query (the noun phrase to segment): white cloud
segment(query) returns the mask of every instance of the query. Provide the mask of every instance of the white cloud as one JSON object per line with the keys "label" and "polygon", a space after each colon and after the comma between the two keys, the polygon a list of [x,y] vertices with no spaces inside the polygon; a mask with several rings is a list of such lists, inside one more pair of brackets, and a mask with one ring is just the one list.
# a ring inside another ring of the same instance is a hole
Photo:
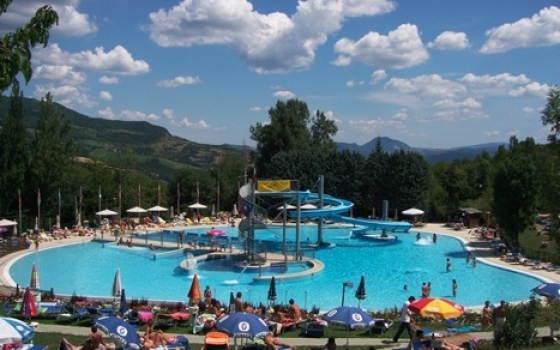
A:
{"label": "white cloud", "polygon": [[441,50],[461,50],[467,48],[469,45],[469,41],[466,34],[462,32],[445,31],[436,37],[435,41],[428,44],[428,47]]}
{"label": "white cloud", "polygon": [[80,89],[79,86],[70,85],[66,85],[56,86],[52,84],[45,85],[36,85],[36,89],[33,94],[35,98],[39,99],[43,98],[46,94],[50,92],[53,97],[55,101],[69,108],[75,108],[76,104],[85,106],[86,107],[92,107],[96,105],[96,103],[90,100],[89,96]]}
{"label": "white cloud", "polygon": [[353,80],[348,80],[345,85],[348,87],[352,87],[355,86],[356,82]]}
{"label": "white cloud", "polygon": [[40,79],[56,81],[66,85],[76,85],[85,82],[87,77],[85,73],[79,72],[74,71],[73,67],[68,65],[48,66],[41,65],[34,69],[33,76],[34,79]]}
{"label": "white cloud", "polygon": [[408,113],[406,109],[404,109],[394,114],[391,118],[395,120],[398,120],[403,121],[407,119],[408,119]]}
{"label": "white cloud", "polygon": [[484,132],[484,135],[487,136],[491,137],[492,136],[496,136],[500,135],[500,131],[494,130],[490,130],[492,131],[488,131]]}
{"label": "white cloud", "polygon": [[[98,28],[90,19],[88,15],[83,13],[78,12],[77,8],[79,4],[80,0],[50,0],[49,3],[59,15],[59,24],[54,26],[50,32],[53,37],[60,36],[82,36],[97,32]],[[0,32],[3,33],[8,31],[12,31],[17,27],[21,26],[28,22],[31,17],[33,17],[37,9],[45,5],[44,2],[33,0],[28,0],[24,1],[14,1],[9,7],[7,12],[2,14],[2,19],[0,22]]]}
{"label": "white cloud", "polygon": [[109,51],[105,52],[103,47],[98,47],[93,51],[88,50],[75,53],[71,53],[61,50],[58,44],[55,43],[44,48],[36,49],[33,52],[33,59],[40,64],[47,65],[70,65],[77,69],[81,69],[87,71],[97,71],[123,75],[135,75],[144,74],[149,72],[149,66],[145,61],[133,59],[131,54],[123,47],[119,45]]}
{"label": "white cloud", "polygon": [[161,118],[157,115],[152,113],[148,114],[139,111],[135,111],[127,109],[122,111],[121,112],[117,117],[118,119],[122,119],[136,121],[156,121],[160,119]]}
{"label": "white cloud", "polygon": [[151,40],[164,47],[188,47],[194,45],[227,45],[248,62],[249,66],[259,73],[288,71],[294,69],[309,67],[313,62],[317,48],[326,42],[328,36],[341,28],[342,23],[346,17],[371,16],[394,11],[396,4],[387,0],[299,0],[295,14],[290,17],[283,13],[277,12],[262,14],[254,10],[253,5],[247,0],[183,0],[177,5],[167,10],[163,9],[150,13],[151,24],[149,28]]}
{"label": "white cloud", "polygon": [[207,122],[203,120],[199,120],[198,122],[194,122],[194,123],[188,120],[188,118],[183,118],[182,120],[178,122],[174,122],[173,124],[178,127],[184,127],[196,129],[206,129],[210,128],[210,126]]}
{"label": "white cloud", "polygon": [[449,108],[456,109],[463,108],[474,109],[478,109],[482,107],[481,103],[480,103],[473,98],[469,97],[462,101],[457,101],[450,99],[446,99],[438,101],[433,105],[439,108]]}
{"label": "white cloud", "polygon": [[169,119],[173,120],[174,118],[174,113],[173,109],[164,109],[162,112],[163,116],[164,116]]}
{"label": "white cloud", "polygon": [[273,96],[279,99],[286,100],[292,99],[296,97],[297,96],[293,93],[289,91],[283,90],[279,91],[277,91],[273,93]]}
{"label": "white cloud", "polygon": [[503,73],[495,75],[476,75],[472,73],[468,73],[461,78],[460,81],[465,83],[482,85],[497,86],[501,87],[506,86],[526,84],[532,81],[523,74],[518,75],[514,76],[508,73]]}
{"label": "white cloud", "polygon": [[349,129],[357,133],[370,134],[379,133],[381,128],[388,127],[398,129],[404,129],[406,128],[402,121],[398,119],[392,119],[388,120],[380,118],[374,118],[376,119],[362,120],[350,120],[348,124],[349,125]]}
{"label": "white cloud", "polygon": [[250,110],[252,112],[261,112],[259,111],[263,110],[263,108],[258,106],[253,106],[255,107],[251,107]]}
{"label": "white cloud", "polygon": [[525,113],[534,113],[535,109],[534,111],[534,108],[530,107],[525,107],[521,110]]}
{"label": "white cloud", "polygon": [[375,32],[370,32],[355,42],[347,38],[340,39],[334,46],[334,51],[340,55],[333,64],[342,66],[350,64],[353,61],[358,61],[370,66],[385,68],[400,69],[414,66],[424,62],[430,57],[422,42],[416,26],[411,24],[402,24],[396,29],[385,36]]}
{"label": "white cloud", "polygon": [[102,118],[107,119],[114,120],[116,116],[110,107],[108,107],[106,108],[98,111],[98,116]]}
{"label": "white cloud", "polygon": [[113,99],[113,97],[110,92],[106,91],[101,91],[100,94],[100,98],[107,101],[112,101]]}
{"label": "white cloud", "polygon": [[162,87],[168,88],[181,86],[182,85],[195,85],[200,83],[200,81],[199,77],[195,76],[178,76],[171,80],[164,80],[157,83],[157,86]]}
{"label": "white cloud", "polygon": [[377,69],[379,70],[374,71],[371,76],[370,83],[371,84],[373,85],[378,83],[383,80],[386,79],[387,75],[386,71],[382,69]]}
{"label": "white cloud", "polygon": [[120,83],[119,82],[119,78],[114,76],[109,77],[107,76],[102,76],[98,81],[99,83],[104,84],[111,85]]}
{"label": "white cloud", "polygon": [[437,97],[444,98],[451,98],[466,92],[466,88],[461,84],[450,80],[444,79],[439,75],[435,74],[430,75],[422,75],[410,79],[396,78],[390,79],[385,85],[385,89],[391,90],[395,90],[401,93],[419,96]]}
{"label": "white cloud", "polygon": [[531,18],[523,18],[513,23],[507,23],[487,31],[488,40],[484,43],[479,52],[488,54],[505,52],[516,48],[542,46],[548,46],[560,44],[560,10],[557,6],[552,6],[547,8],[543,8],[538,14],[534,14]]}
{"label": "white cloud", "polygon": [[508,92],[508,95],[513,97],[530,96],[540,97],[545,98],[550,90],[550,86],[546,84],[541,84],[536,82],[532,82],[524,86],[521,86],[516,89],[513,89]]}

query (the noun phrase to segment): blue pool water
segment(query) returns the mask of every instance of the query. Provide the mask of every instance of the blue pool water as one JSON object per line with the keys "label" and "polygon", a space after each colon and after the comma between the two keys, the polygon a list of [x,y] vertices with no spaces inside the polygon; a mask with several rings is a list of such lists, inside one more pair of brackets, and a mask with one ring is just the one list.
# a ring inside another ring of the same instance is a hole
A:
{"label": "blue pool water", "polygon": [[[531,289],[541,283],[538,279],[515,272],[501,269],[482,263],[475,268],[465,263],[466,252],[461,242],[454,238],[440,235],[436,245],[431,243],[431,235],[423,234],[423,239],[417,243],[415,234],[397,233],[398,240],[382,242],[356,237],[349,237],[350,228],[324,230],[324,241],[336,243],[336,248],[319,249],[315,250],[315,257],[325,263],[325,269],[317,275],[292,281],[283,281],[281,272],[263,272],[263,275],[274,275],[277,279],[278,301],[283,303],[292,297],[303,307],[311,308],[314,304],[324,310],[341,304],[343,283],[349,281],[354,283],[354,289],[346,289],[345,305],[357,306],[358,302],[354,295],[361,276],[365,275],[367,298],[360,303],[362,307],[377,310],[398,306],[410,295],[419,296],[422,282],[432,282],[432,296],[439,296],[453,299],[451,292],[452,279],[456,279],[458,284],[457,302],[466,306],[481,306],[486,299],[496,303],[500,300],[517,301],[528,299]],[[130,248],[96,242],[91,242],[33,252],[16,261],[10,268],[10,275],[16,283],[24,286],[29,284],[32,264],[37,263],[42,290],[53,287],[56,293],[88,296],[110,296],[113,277],[116,270],[120,268],[123,286],[129,298],[139,298],[186,301],[192,277],[178,267],[182,257],[172,254],[164,258],[153,259],[154,252],[142,247]],[[218,299],[228,301],[230,291],[242,291],[244,300],[266,303],[268,283],[252,281],[257,273],[233,271],[230,263],[226,259],[199,263],[197,270],[203,286],[210,285]],[[268,251],[280,251],[282,228],[257,231],[256,235],[266,243]],[[304,225],[301,232],[302,246],[306,245],[307,239],[314,241],[317,233],[316,226]],[[149,237],[156,245],[162,238],[167,241],[176,241],[176,232],[155,233]],[[207,240],[206,229],[190,230],[186,240]],[[289,267],[289,273],[306,269],[300,263]],[[288,246],[293,245],[294,235],[293,228],[288,234]],[[452,272],[446,272],[446,258],[452,260]],[[236,230],[230,230],[227,235],[237,236]],[[409,292],[403,290],[404,283],[408,285]],[[227,243],[228,237],[221,237],[222,242]]]}

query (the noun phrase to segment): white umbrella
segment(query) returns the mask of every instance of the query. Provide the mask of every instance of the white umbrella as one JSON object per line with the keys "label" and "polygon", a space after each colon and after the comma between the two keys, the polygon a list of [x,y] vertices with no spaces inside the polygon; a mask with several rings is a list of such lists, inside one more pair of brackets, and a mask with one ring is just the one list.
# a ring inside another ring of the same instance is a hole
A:
{"label": "white umbrella", "polygon": [[145,213],[148,211],[138,206],[135,207],[131,208],[126,211],[129,213]]}
{"label": "white umbrella", "polygon": [[413,216],[422,215],[424,214],[424,211],[421,210],[416,208],[411,208],[402,212],[403,215]]}
{"label": "white umbrella", "polygon": [[17,319],[5,317],[0,317],[0,344],[16,343],[20,342],[24,342],[28,341],[33,338],[35,333],[33,329],[23,321]]}
{"label": "white umbrella", "polygon": [[197,202],[197,203],[190,205],[189,204],[189,208],[194,209],[204,209],[208,207],[204,205]]}
{"label": "white umbrella", "polygon": [[317,206],[308,203],[308,204],[301,205],[301,207],[299,208],[306,210],[313,209],[317,209]]}
{"label": "white umbrella", "polygon": [[60,223],[60,216],[58,215],[56,215],[56,228],[60,229],[61,228]]}
{"label": "white umbrella", "polygon": [[160,206],[156,206],[149,208],[146,210],[151,211],[159,212],[164,211],[168,211],[168,209],[164,207]]}
{"label": "white umbrella", "polygon": [[17,225],[17,222],[5,219],[1,219],[3,220],[0,220],[0,226],[4,227],[7,226],[13,226]]}
{"label": "white umbrella", "polygon": [[112,295],[115,297],[120,297],[121,295],[122,286],[121,282],[120,269],[117,269],[117,270],[115,274],[112,289]]}
{"label": "white umbrella", "polygon": [[214,203],[213,205],[212,203],[211,216],[216,216],[216,211]]}
{"label": "white umbrella", "polygon": [[119,213],[106,209],[96,213],[95,215],[100,216],[111,216],[116,215]]}
{"label": "white umbrella", "polygon": [[234,204],[232,212],[232,216],[239,216],[239,212],[237,206],[237,204]]}
{"label": "white umbrella", "polygon": [[[287,206],[286,204],[286,209],[288,210],[292,210],[297,208],[298,207],[289,204]],[[276,209],[280,210],[284,210],[284,206],[280,206]]]}
{"label": "white umbrella", "polygon": [[38,217],[36,217],[35,222],[34,231],[38,233],[39,227],[38,221]]}

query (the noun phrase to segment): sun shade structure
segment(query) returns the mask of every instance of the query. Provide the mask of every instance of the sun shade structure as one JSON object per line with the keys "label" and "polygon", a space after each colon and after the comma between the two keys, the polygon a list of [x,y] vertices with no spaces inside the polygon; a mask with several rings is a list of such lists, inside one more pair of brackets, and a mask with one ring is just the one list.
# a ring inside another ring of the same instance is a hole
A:
{"label": "sun shade structure", "polygon": [[168,211],[168,209],[164,207],[157,205],[159,206],[155,206],[147,209],[148,211],[159,212],[164,211]]}
{"label": "sun shade structure", "polygon": [[187,295],[191,304],[196,303],[197,303],[201,300],[202,296],[199,279],[197,274],[195,274],[193,278],[191,286]]}
{"label": "sun shade structure", "polygon": [[121,280],[120,269],[117,269],[117,270],[114,277],[112,289],[112,296],[116,298],[121,296],[121,292],[122,286]]}
{"label": "sun shade structure", "polygon": [[117,212],[109,210],[110,209],[107,209],[100,211],[94,214],[97,216],[113,216],[118,214]]}
{"label": "sun shade structure", "polygon": [[126,211],[129,213],[145,213],[148,211],[138,206],[135,207],[131,208]]}
{"label": "sun shade structure", "polygon": [[0,222],[0,227],[2,226],[6,227],[4,226],[13,226],[17,225],[17,222],[5,219],[1,219]]}
{"label": "sun shade structure", "polygon": [[39,281],[38,270],[36,264],[34,263],[32,267],[31,278],[29,287],[32,289],[39,289],[40,287]]}
{"label": "sun shade structure", "polygon": [[205,209],[208,207],[205,205],[201,204],[197,202],[197,203],[190,205],[189,204],[189,208],[194,209]]}
{"label": "sun shade structure", "polygon": [[560,283],[544,283],[532,289],[531,291],[542,296],[550,297],[554,297],[556,298],[560,297]]}
{"label": "sun shade structure", "polygon": [[425,212],[421,210],[416,208],[411,208],[401,212],[403,215],[412,216],[416,216],[425,214],[423,213]]}
{"label": "sun shade structure", "polygon": [[409,310],[424,317],[433,317],[445,319],[456,318],[461,316],[464,312],[464,307],[452,301],[446,299],[440,298],[422,298],[410,304]]}
{"label": "sun shade structure", "polygon": [[12,318],[4,317],[0,317],[0,344],[9,344],[21,342],[26,342],[30,340],[34,337],[34,332],[32,328],[24,322],[20,320]]}

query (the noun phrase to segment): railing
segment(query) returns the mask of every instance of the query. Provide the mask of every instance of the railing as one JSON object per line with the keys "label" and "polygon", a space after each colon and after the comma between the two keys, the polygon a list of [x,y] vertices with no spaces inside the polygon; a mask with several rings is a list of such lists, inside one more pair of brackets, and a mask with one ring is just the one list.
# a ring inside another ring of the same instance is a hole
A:
{"label": "railing", "polygon": [[29,248],[29,244],[26,241],[25,237],[9,236],[0,241],[0,258],[12,253],[27,249]]}

